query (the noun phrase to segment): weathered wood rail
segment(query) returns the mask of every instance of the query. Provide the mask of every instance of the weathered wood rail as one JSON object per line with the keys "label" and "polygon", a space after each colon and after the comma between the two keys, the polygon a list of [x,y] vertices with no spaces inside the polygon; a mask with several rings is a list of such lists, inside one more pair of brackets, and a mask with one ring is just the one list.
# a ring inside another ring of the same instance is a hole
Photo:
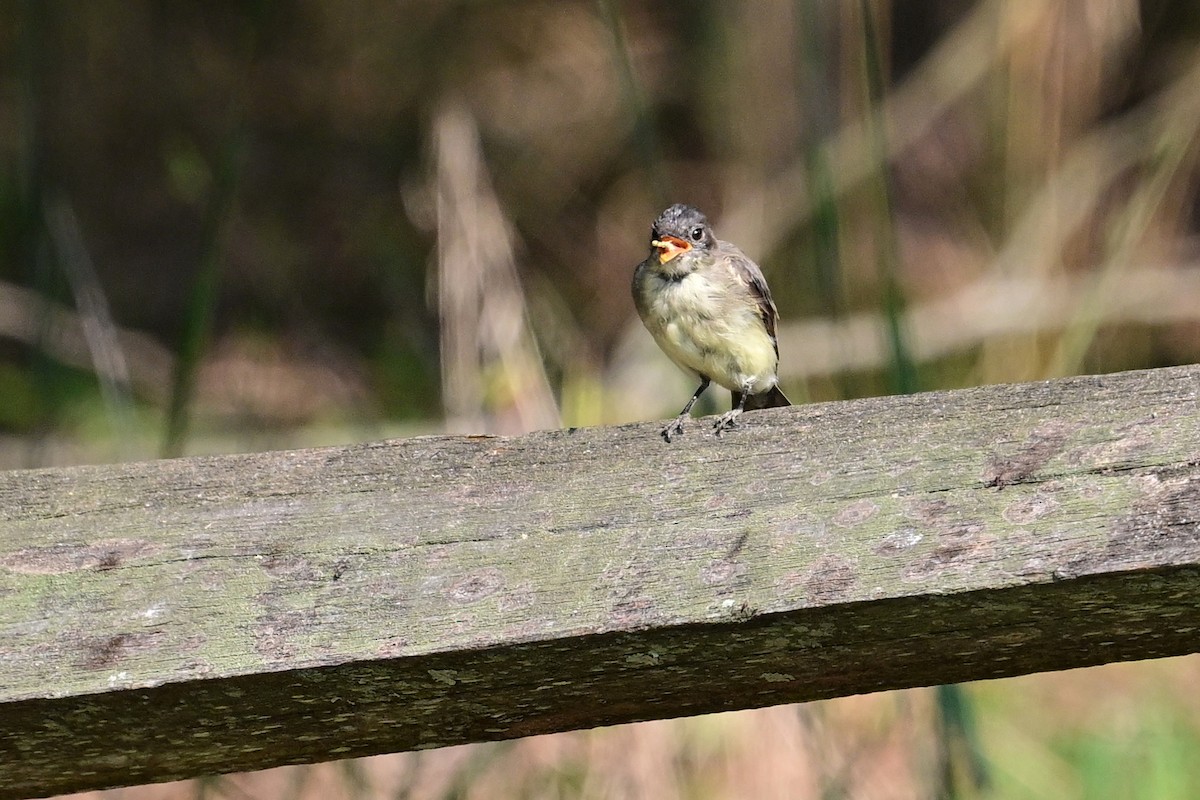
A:
{"label": "weathered wood rail", "polygon": [[1173,369],[819,405],[748,415],[731,434],[717,440],[698,423],[670,446],[657,437],[658,424],[540,433],[517,438],[433,437],[349,447],[0,474],[0,797],[12,798],[474,741],[1200,651],[1200,368]]}

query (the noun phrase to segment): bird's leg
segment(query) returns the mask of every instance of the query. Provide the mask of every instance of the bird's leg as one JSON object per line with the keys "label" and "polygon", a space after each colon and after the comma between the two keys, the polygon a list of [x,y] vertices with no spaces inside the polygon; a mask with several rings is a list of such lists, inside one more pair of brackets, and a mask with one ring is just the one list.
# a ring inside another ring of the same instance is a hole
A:
{"label": "bird's leg", "polygon": [[733,428],[736,420],[739,415],[743,413],[747,397],[749,396],[749,392],[745,390],[737,394],[738,398],[737,405],[730,411],[718,417],[714,424],[715,433],[718,437],[726,430]]}
{"label": "bird's leg", "polygon": [[693,407],[702,393],[707,389],[710,384],[710,379],[701,375],[701,383],[685,406],[675,420],[670,424],[661,430],[661,434],[666,441],[670,442],[673,435],[683,435],[683,421],[688,418]]}

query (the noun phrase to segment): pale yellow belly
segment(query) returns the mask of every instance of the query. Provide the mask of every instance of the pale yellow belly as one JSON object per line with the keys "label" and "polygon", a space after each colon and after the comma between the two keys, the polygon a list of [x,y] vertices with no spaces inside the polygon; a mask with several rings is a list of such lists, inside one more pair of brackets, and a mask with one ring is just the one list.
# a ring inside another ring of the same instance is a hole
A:
{"label": "pale yellow belly", "polygon": [[663,351],[679,366],[709,378],[729,390],[758,394],[768,391],[776,384],[777,360],[775,347],[749,296],[744,302],[721,300],[723,290],[697,272],[677,281],[664,281],[656,276],[649,276],[639,298],[638,307],[644,323]]}

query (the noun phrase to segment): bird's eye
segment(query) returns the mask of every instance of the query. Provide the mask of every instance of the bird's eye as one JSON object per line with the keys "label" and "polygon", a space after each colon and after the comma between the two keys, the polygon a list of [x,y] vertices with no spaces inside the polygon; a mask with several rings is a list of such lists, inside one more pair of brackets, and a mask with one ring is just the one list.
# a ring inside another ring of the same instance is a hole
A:
{"label": "bird's eye", "polygon": [[696,226],[689,231],[690,238],[695,242],[699,242],[703,240],[704,236],[704,230],[701,226]]}

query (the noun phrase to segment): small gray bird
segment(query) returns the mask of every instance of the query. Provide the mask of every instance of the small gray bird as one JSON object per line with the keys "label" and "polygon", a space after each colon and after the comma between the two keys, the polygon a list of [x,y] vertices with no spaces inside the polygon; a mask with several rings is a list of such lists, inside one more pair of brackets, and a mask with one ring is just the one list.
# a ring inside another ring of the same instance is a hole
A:
{"label": "small gray bird", "polygon": [[704,214],[689,205],[675,204],[665,210],[652,225],[649,257],[635,268],[632,289],[637,312],[656,342],[674,363],[697,377],[701,384],[675,420],[661,431],[667,441],[683,433],[684,421],[700,396],[713,380],[733,393],[733,409],[719,417],[713,425],[717,435],[732,427],[742,411],[791,405],[777,386],[778,352],[776,337],[777,311],[761,269],[733,244],[717,240]]}

